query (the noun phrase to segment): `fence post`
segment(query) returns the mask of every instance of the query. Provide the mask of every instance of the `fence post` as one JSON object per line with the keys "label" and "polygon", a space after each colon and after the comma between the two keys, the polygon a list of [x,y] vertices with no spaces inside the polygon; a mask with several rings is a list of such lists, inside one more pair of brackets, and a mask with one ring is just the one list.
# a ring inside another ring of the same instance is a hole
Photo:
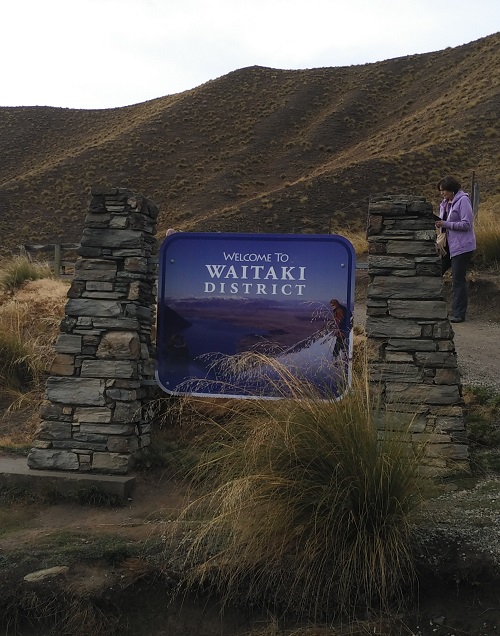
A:
{"label": "fence post", "polygon": [[55,276],[59,277],[60,275],[61,263],[61,245],[59,244],[54,244],[54,272]]}

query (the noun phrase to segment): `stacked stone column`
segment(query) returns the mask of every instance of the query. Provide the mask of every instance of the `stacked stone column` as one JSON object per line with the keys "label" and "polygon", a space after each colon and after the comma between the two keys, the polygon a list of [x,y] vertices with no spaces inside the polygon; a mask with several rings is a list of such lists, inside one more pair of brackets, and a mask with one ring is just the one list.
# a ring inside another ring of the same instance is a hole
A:
{"label": "stacked stone column", "polygon": [[373,393],[379,397],[382,412],[386,413],[379,424],[386,434],[425,448],[425,465],[430,473],[445,474],[468,468],[468,452],[462,405],[460,377],[454,343],[454,333],[448,319],[441,274],[440,260],[436,247],[432,206],[423,199],[415,197],[383,197],[370,203],[368,227],[369,255],[368,271],[370,280],[367,295],[367,318],[366,329],[371,353],[370,380]]}
{"label": "stacked stone column", "polygon": [[36,469],[53,469],[114,474],[124,474],[130,471],[138,453],[150,443],[150,425],[147,415],[147,407],[154,385],[154,351],[151,340],[156,281],[156,221],[158,210],[154,203],[125,189],[94,189],[73,278],[56,347],[56,354],[47,383],[46,400],[41,409],[41,423],[28,459],[28,467]]}

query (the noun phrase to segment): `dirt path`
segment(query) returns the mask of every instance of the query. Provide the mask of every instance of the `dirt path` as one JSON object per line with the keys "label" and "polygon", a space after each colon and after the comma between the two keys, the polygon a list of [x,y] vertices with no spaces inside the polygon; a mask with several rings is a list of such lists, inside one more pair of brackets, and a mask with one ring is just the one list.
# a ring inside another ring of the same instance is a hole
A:
{"label": "dirt path", "polygon": [[495,392],[500,393],[500,322],[484,321],[474,319],[454,326],[454,340],[457,353],[458,362],[463,384],[470,386],[486,386],[495,389]]}
{"label": "dirt path", "polygon": [[0,526],[4,525],[8,528],[4,535],[0,534],[0,554],[4,551],[17,550],[34,545],[38,541],[53,534],[72,532],[81,535],[119,535],[134,541],[142,541],[161,536],[170,522],[186,504],[187,496],[178,483],[163,477],[160,471],[150,474],[136,475],[136,483],[131,497],[123,506],[113,507],[95,507],[69,503],[52,504],[38,503],[27,505],[23,502],[18,506],[13,503],[11,508],[16,509],[15,519],[12,519],[14,525],[18,526],[15,533],[8,532],[10,520],[0,512]]}

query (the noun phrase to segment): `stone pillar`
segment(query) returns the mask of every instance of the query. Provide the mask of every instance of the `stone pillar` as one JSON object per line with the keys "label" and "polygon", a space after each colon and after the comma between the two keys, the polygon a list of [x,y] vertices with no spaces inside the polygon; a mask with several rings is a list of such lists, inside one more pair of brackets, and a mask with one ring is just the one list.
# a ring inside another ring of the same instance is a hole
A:
{"label": "stone pillar", "polygon": [[46,399],[41,409],[41,423],[28,459],[29,468],[52,469],[125,475],[132,468],[135,456],[150,443],[150,427],[146,408],[154,386],[154,350],[150,339],[155,303],[156,265],[153,258],[156,254],[156,221],[158,210],[154,203],[125,189],[94,189],[74,273],[56,347],[56,354],[47,383]]}
{"label": "stone pillar", "polygon": [[370,203],[368,226],[369,255],[368,270],[370,280],[367,295],[367,320],[366,329],[370,354],[370,387],[379,398],[383,417],[380,426],[393,430],[384,432],[412,443],[425,445],[425,465],[431,474],[448,474],[469,468],[467,444],[462,405],[461,386],[453,337],[454,333],[448,318],[441,274],[440,260],[435,243],[435,233],[432,206],[422,198],[407,196],[386,196]]}

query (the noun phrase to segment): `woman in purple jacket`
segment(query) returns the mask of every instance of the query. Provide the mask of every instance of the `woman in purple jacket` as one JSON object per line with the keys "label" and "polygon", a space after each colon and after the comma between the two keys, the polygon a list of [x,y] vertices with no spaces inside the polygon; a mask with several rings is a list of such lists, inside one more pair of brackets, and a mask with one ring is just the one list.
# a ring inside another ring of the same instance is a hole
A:
{"label": "woman in purple jacket", "polygon": [[442,259],[442,271],[443,275],[451,266],[453,287],[452,314],[449,321],[455,323],[464,322],[468,301],[466,274],[474,251],[476,247],[476,241],[473,226],[473,213],[469,195],[462,191],[460,183],[454,178],[449,175],[439,181],[438,188],[443,197],[439,211],[440,220],[434,224],[441,232],[446,231],[448,252]]}

